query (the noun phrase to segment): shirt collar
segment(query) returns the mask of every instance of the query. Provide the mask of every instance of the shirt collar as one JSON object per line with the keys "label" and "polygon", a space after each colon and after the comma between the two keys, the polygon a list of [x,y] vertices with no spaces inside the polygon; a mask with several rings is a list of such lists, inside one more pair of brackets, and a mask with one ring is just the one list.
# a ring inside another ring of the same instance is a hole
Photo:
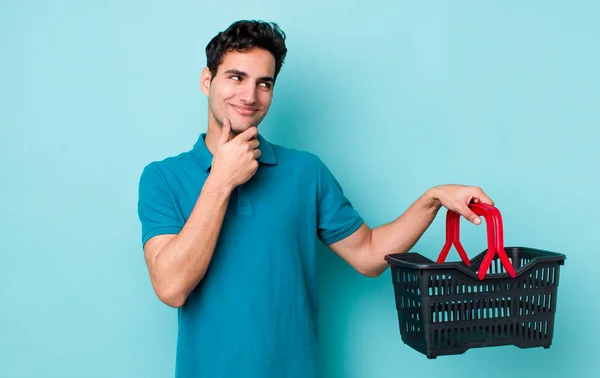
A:
{"label": "shirt collar", "polygon": [[[212,163],[213,156],[205,144],[206,133],[202,133],[199,137],[192,150],[192,153],[200,165],[201,169],[206,172],[210,170]],[[273,165],[277,163],[272,147],[268,141],[259,133],[257,137],[260,144],[259,147],[261,154],[257,161],[262,164]]]}

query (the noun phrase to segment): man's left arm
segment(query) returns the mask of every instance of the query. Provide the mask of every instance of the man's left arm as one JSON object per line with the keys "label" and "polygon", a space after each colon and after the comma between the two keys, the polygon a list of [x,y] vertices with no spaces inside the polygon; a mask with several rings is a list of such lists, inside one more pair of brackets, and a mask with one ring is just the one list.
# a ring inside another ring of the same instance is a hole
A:
{"label": "man's left arm", "polygon": [[347,237],[328,246],[362,274],[371,277],[377,277],[389,266],[384,258],[387,254],[404,253],[411,249],[431,224],[439,210],[443,206],[458,213],[476,225],[481,224],[481,219],[467,207],[472,202],[478,202],[493,205],[493,201],[478,187],[455,185],[445,185],[431,188],[419,198],[398,218],[390,223],[371,229],[365,224]]}

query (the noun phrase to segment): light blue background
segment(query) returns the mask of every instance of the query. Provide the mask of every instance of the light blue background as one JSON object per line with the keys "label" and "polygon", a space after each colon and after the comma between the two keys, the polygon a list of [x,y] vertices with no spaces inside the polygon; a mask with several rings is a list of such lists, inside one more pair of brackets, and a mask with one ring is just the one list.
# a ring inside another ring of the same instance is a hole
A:
{"label": "light blue background", "polygon": [[[429,360],[401,343],[389,271],[376,280],[359,276],[331,252],[323,249],[321,276],[321,330],[324,377],[573,377],[595,376],[599,367],[599,296],[600,264],[597,252],[600,143],[597,130],[600,125],[600,31],[597,1],[307,1],[285,4],[280,1],[179,2],[139,1],[2,1],[0,12],[0,377],[168,377],[173,375],[177,312],[160,303],[153,293],[143,259],[136,208],[138,178],[145,163],[189,149],[206,126],[206,100],[198,88],[200,71],[205,63],[204,47],[211,37],[237,19],[254,18],[277,21],[288,35],[289,54],[278,81],[272,110],[260,129],[270,141],[315,152],[327,163],[371,227],[393,220],[430,186],[449,182],[479,185],[493,198],[504,216],[507,245],[523,245],[563,252],[568,256],[560,281],[554,343],[549,350],[508,347],[469,350],[465,355]],[[444,242],[442,213],[414,249],[434,259]],[[471,256],[485,248],[485,229],[465,225],[462,241]]]}

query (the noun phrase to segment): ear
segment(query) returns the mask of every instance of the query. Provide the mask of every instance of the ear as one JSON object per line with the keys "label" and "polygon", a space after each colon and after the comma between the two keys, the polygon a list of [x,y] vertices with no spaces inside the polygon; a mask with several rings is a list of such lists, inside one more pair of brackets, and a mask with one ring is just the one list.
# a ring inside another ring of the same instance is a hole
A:
{"label": "ear", "polygon": [[211,80],[211,75],[210,71],[208,67],[204,67],[201,74],[200,83],[200,88],[203,93],[207,96],[209,95],[209,91]]}

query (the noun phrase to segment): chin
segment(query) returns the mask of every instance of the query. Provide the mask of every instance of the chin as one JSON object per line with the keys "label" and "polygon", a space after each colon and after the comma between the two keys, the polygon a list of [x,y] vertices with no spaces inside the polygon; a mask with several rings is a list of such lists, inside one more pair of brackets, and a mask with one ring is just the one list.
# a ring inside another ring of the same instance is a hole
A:
{"label": "chin", "polygon": [[232,125],[232,131],[234,134],[238,134],[242,133],[247,130],[250,126],[246,126]]}
{"label": "chin", "polygon": [[247,121],[242,124],[239,123],[235,124],[232,123],[232,129],[234,133],[238,134],[243,132],[249,129],[250,127],[255,126],[258,128],[258,124],[250,123],[247,122]]}

